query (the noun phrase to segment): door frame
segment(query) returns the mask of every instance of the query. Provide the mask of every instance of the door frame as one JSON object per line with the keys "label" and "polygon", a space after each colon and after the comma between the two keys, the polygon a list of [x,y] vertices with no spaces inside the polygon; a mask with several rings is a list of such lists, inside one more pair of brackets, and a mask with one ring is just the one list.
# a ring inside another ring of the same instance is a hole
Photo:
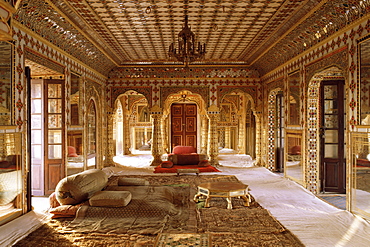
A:
{"label": "door frame", "polygon": [[[35,114],[40,116],[40,127],[34,129],[41,131],[41,136],[40,143],[32,144],[32,132],[33,128],[30,121],[29,131],[30,145],[30,160],[31,170],[33,170],[31,180],[31,188],[34,184],[32,183],[37,180],[39,188],[32,188],[32,195],[40,196],[49,195],[54,191],[57,184],[65,175],[65,147],[66,143],[65,132],[65,114],[64,79],[36,79],[43,81],[40,83],[41,93],[41,98],[35,98],[36,100],[40,100],[41,113]],[[60,97],[54,98],[55,99],[61,99],[61,112],[49,113],[57,116],[61,116],[60,120],[61,128],[48,128],[48,98],[48,84],[60,84]],[[60,129],[61,132],[60,137],[60,143],[53,143],[60,146],[60,158],[56,159],[49,158],[48,146],[48,130],[54,131]],[[39,153],[41,161],[34,166],[32,154],[32,145],[36,145],[40,146],[40,153]],[[32,109],[30,106],[29,119],[32,120]],[[29,83],[30,87],[30,93],[33,86],[31,78]],[[31,93],[29,96],[31,102]],[[36,180],[36,176],[38,176]]]}
{"label": "door frame", "polygon": [[276,156],[275,162],[276,160],[275,167],[275,171],[283,173],[284,171],[285,162],[284,155],[284,144],[285,140],[284,125],[284,113],[285,115],[284,106],[284,97],[283,92],[279,92],[274,96],[276,97],[275,106],[275,120],[276,118],[275,125],[275,158]]}
{"label": "door frame", "polygon": [[[172,110],[175,105],[194,105],[196,110],[195,117],[195,147],[198,151],[199,130],[198,132],[199,125],[198,122],[199,124],[198,110],[199,112],[198,106],[196,103],[192,102],[191,103],[187,103],[175,102],[170,105],[170,127],[169,131],[170,135],[170,142],[171,152],[174,146],[173,135],[173,121],[172,123],[173,117]],[[181,141],[184,145],[185,147],[186,143],[186,140]],[[181,116],[183,117],[182,120],[184,120],[185,116]],[[185,128],[181,131],[185,132]],[[183,123],[183,126],[187,125]]]}
{"label": "door frame", "polygon": [[[320,150],[320,192],[329,192],[342,194],[346,194],[346,161],[345,152],[346,148],[345,131],[346,126],[345,123],[345,79],[341,80],[322,80],[320,86],[320,109],[319,122],[320,132],[319,136]],[[338,148],[337,152],[338,154],[338,158],[325,158],[325,141],[326,127],[324,126],[325,122],[324,116],[325,112],[324,97],[324,89],[323,91],[325,85],[338,85],[338,93],[337,98],[341,104],[337,105],[338,113],[338,125],[337,129],[338,133]],[[334,169],[336,173],[333,178],[338,180],[337,186],[327,186],[326,182],[327,180],[327,171],[330,167],[330,166]]]}

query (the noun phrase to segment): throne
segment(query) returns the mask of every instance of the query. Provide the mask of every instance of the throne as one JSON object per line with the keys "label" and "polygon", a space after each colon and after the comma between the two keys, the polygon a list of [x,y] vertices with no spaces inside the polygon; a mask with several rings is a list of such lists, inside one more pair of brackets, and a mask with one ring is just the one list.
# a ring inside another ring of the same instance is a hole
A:
{"label": "throne", "polygon": [[203,162],[201,161],[206,161],[207,159],[207,155],[203,154],[198,154],[195,147],[189,146],[175,146],[173,149],[172,153],[168,154],[168,161],[170,161],[175,165],[198,165]]}

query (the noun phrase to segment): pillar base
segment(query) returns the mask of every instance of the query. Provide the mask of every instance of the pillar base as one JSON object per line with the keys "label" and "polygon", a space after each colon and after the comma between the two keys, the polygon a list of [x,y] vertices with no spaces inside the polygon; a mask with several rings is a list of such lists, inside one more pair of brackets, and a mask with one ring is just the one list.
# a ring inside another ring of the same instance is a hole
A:
{"label": "pillar base", "polygon": [[162,161],[160,157],[153,157],[155,158],[151,161],[151,165],[149,166],[157,166],[162,164]]}
{"label": "pillar base", "polygon": [[105,167],[110,167],[114,166],[115,167],[120,166],[120,164],[113,161],[113,159],[107,159],[106,161],[105,159],[104,166]]}

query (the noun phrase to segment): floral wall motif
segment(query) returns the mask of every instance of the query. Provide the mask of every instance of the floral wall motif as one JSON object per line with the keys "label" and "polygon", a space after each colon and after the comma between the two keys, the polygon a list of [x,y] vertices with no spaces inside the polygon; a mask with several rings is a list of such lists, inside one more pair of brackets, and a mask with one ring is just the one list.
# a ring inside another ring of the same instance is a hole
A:
{"label": "floral wall motif", "polygon": [[212,67],[208,68],[194,67],[187,68],[181,67],[129,67],[127,68],[122,67],[113,69],[109,74],[110,78],[171,78],[212,78],[257,78],[260,76],[256,70],[248,68],[232,67]]}
{"label": "floral wall motif", "polygon": [[187,90],[191,91],[193,93],[201,95],[201,96],[206,103],[209,102],[209,87],[205,86],[201,86],[183,87],[178,87],[174,86],[170,87],[167,87],[163,86],[165,87],[160,87],[161,102],[160,105],[162,107],[164,106],[164,102],[168,97],[169,95],[180,92],[180,91]]}
{"label": "floral wall motif", "polygon": [[322,78],[318,77],[311,81],[309,86],[307,98],[308,98],[307,107],[307,117],[309,120],[306,125],[307,129],[307,148],[306,152],[307,158],[305,179],[306,183],[306,188],[314,193],[319,193],[319,157],[320,155],[318,147],[319,147],[319,129],[317,128],[318,122],[320,118],[319,99],[319,90]]}
{"label": "floral wall motif", "polygon": [[276,96],[277,92],[282,89],[276,89],[271,92],[270,93],[268,97],[268,109],[267,113],[268,121],[268,141],[267,139],[268,148],[266,152],[266,153],[268,153],[263,155],[267,157],[267,168],[272,171],[276,170],[275,169],[276,158],[275,157],[275,144],[276,142],[275,127],[277,119],[276,118]]}
{"label": "floral wall motif", "polygon": [[[163,107],[166,97],[170,94],[183,90],[189,90],[202,96],[208,106],[214,105],[218,105],[220,97],[232,91],[239,90],[251,95],[255,101],[256,111],[262,107],[262,95],[263,90],[261,86],[259,78],[247,78],[243,79],[223,78],[208,78],[210,79],[202,78],[197,79],[191,78],[168,79],[170,78],[163,79],[159,79],[154,74],[152,78],[139,78],[135,79],[131,78],[127,79],[117,74],[118,70],[114,70],[109,76],[107,88],[110,88],[110,97],[108,97],[111,104],[121,92],[115,88],[126,87],[132,89],[136,88],[149,87],[151,88],[151,96],[147,100],[152,99],[152,106],[157,105]],[[143,93],[145,95],[149,95],[144,93]]]}
{"label": "floral wall motif", "polygon": [[137,92],[138,93],[143,94],[148,101],[149,108],[150,106],[151,108],[152,91],[152,87],[148,86],[134,86],[136,87],[128,86],[113,86],[115,87],[111,87],[111,91],[112,103],[122,94],[123,94],[128,91],[133,90]]}
{"label": "floral wall motif", "polygon": [[[247,82],[243,84],[245,85],[241,85],[237,87],[233,86],[225,86],[221,85],[217,87],[217,92],[218,104],[220,104],[220,100],[226,95],[236,91],[242,92],[250,95],[253,99],[255,103],[258,101],[258,99],[257,101],[259,90],[258,92],[259,87],[258,85],[252,82]],[[244,84],[249,84],[247,85]]]}

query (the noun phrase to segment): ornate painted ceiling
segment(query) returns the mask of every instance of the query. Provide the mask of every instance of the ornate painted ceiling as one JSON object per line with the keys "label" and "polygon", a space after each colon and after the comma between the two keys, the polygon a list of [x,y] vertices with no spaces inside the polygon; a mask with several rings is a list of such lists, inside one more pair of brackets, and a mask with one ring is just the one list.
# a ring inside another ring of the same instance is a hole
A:
{"label": "ornate painted ceiling", "polygon": [[319,41],[359,17],[359,13],[369,9],[369,1],[319,0],[180,0],[152,0],[148,1],[128,0],[23,0],[14,18],[83,62],[103,73],[117,66],[169,65],[181,64],[168,56],[168,48],[176,39],[183,26],[185,15],[189,15],[189,24],[197,40],[207,45],[207,52],[203,60],[194,64],[201,65],[256,65],[257,69],[266,61],[276,66]]}

